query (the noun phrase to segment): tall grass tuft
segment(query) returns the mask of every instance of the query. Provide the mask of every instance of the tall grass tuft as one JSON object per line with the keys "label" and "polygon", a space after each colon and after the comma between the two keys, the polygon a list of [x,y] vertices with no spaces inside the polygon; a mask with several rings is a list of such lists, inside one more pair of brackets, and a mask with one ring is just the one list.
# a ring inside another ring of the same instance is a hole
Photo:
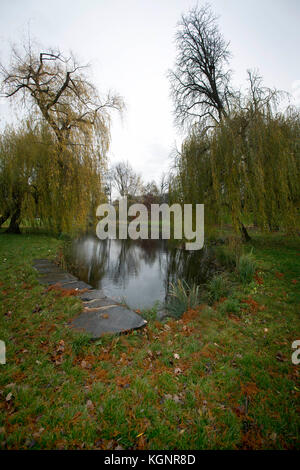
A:
{"label": "tall grass tuft", "polygon": [[194,285],[190,286],[184,281],[178,280],[176,284],[170,283],[169,299],[167,303],[166,308],[172,316],[178,318],[182,316],[184,312],[191,308],[195,308],[199,303],[199,286]]}
{"label": "tall grass tuft", "polygon": [[210,280],[209,280],[207,284],[208,294],[209,301],[212,303],[219,300],[227,295],[229,290],[227,278],[222,274],[217,274]]}
{"label": "tall grass tuft", "polygon": [[251,252],[246,254],[242,254],[239,258],[237,265],[237,269],[239,276],[240,279],[243,284],[246,284],[252,281],[256,270],[257,268],[257,264],[251,249]]}

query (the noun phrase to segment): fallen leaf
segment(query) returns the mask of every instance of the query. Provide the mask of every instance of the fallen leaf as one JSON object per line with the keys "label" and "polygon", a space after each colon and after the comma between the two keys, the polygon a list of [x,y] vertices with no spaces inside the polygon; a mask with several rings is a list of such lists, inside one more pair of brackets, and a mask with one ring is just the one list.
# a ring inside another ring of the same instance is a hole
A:
{"label": "fallen leaf", "polygon": [[89,410],[93,410],[94,409],[94,405],[92,401],[90,400],[88,400],[86,404],[86,405]]}

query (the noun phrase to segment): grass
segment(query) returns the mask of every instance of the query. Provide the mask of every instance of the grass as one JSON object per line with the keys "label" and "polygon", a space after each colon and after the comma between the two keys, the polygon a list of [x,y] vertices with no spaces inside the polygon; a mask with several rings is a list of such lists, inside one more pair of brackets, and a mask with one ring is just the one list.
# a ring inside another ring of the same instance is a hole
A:
{"label": "grass", "polygon": [[228,281],[224,274],[224,273],[220,274],[217,274],[210,279],[207,284],[208,297],[210,302],[212,303],[219,300],[227,295],[229,291]]}
{"label": "grass", "polygon": [[257,265],[252,252],[252,249],[250,253],[248,253],[242,254],[239,258],[237,265],[237,269],[239,274],[240,281],[244,284],[250,283],[253,278],[257,269]]}
{"label": "grass", "polygon": [[183,280],[178,280],[176,284],[170,283],[169,299],[166,305],[166,309],[169,311],[170,315],[179,318],[190,308],[195,308],[199,303],[199,286],[194,285],[190,286]]}
{"label": "grass", "polygon": [[191,309],[180,320],[172,319],[164,323],[156,322],[154,309],[142,313],[149,321],[146,328],[121,336],[106,336],[95,342],[89,342],[86,336],[73,333],[66,323],[82,309],[77,297],[62,297],[55,291],[48,292],[38,283],[36,274],[32,267],[32,258],[54,257],[62,242],[45,235],[26,235],[17,236],[0,234],[0,339],[5,341],[7,349],[7,365],[0,365],[0,446],[5,449],[278,449],[299,449],[299,367],[291,363],[292,341],[299,339],[300,265],[299,239],[293,239],[274,234],[267,236],[253,235],[252,246],[258,268],[253,279],[245,285],[235,270],[228,274],[232,288],[230,297]]}

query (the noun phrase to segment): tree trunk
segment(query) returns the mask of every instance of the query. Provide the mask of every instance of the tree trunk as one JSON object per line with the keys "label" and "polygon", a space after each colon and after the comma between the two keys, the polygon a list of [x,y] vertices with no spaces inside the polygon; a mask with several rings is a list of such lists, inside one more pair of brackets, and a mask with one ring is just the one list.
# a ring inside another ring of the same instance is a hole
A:
{"label": "tree trunk", "polygon": [[20,219],[21,210],[19,206],[15,211],[11,217],[10,224],[7,230],[6,229],[6,233],[10,233],[19,234],[21,233],[19,225]]}
{"label": "tree trunk", "polygon": [[251,238],[247,231],[246,227],[241,222],[240,229],[242,236],[243,241],[248,242],[252,239]]}
{"label": "tree trunk", "polygon": [[2,226],[4,222],[8,219],[10,215],[10,211],[5,211],[3,215],[0,218],[0,227]]}

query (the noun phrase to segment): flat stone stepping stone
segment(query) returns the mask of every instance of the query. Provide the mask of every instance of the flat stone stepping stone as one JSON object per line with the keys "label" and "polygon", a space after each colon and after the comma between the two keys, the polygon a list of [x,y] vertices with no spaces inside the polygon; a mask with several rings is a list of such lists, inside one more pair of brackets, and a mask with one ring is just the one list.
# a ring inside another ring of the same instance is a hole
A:
{"label": "flat stone stepping stone", "polygon": [[94,289],[88,292],[85,292],[79,295],[80,299],[84,301],[95,301],[101,299],[105,299],[108,297],[100,290]]}
{"label": "flat stone stepping stone", "polygon": [[92,286],[82,281],[72,281],[68,282],[59,282],[59,283],[63,289],[68,289],[72,290],[74,289],[79,290],[88,289],[92,289]]}
{"label": "flat stone stepping stone", "polygon": [[113,334],[125,332],[143,327],[147,324],[147,321],[145,320],[139,315],[123,306],[118,305],[91,312],[84,312],[71,321],[70,325],[72,329],[90,334],[93,339],[99,338],[105,334]]}
{"label": "flat stone stepping stone", "polygon": [[91,338],[95,339],[100,337],[104,334],[108,334],[120,333],[140,328],[148,323],[141,316],[121,305],[114,300],[109,298],[100,290],[94,289],[88,284],[79,280],[71,274],[65,272],[51,261],[46,259],[35,259],[33,265],[40,275],[38,279],[41,284],[48,285],[58,285],[62,288],[68,290],[87,290],[78,294],[83,303],[84,310],[80,315],[71,321],[70,326],[76,330],[90,334]]}
{"label": "flat stone stepping stone", "polygon": [[33,266],[36,268],[40,267],[53,266],[57,266],[53,261],[46,259],[36,259],[34,260],[33,261]]}
{"label": "flat stone stepping stone", "polygon": [[83,303],[84,307],[86,310],[87,311],[92,309],[103,308],[113,305],[119,305],[121,304],[117,302],[112,299],[105,297],[107,298],[101,299],[97,299],[90,301],[85,302]]}
{"label": "flat stone stepping stone", "polygon": [[65,273],[64,272],[59,266],[53,265],[41,265],[33,267],[39,272],[39,273],[44,274],[61,273]]}
{"label": "flat stone stepping stone", "polygon": [[38,278],[39,282],[43,284],[54,285],[52,284],[61,283],[67,283],[77,281],[78,279],[74,276],[68,273],[63,272],[61,273],[52,273],[46,274]]}

